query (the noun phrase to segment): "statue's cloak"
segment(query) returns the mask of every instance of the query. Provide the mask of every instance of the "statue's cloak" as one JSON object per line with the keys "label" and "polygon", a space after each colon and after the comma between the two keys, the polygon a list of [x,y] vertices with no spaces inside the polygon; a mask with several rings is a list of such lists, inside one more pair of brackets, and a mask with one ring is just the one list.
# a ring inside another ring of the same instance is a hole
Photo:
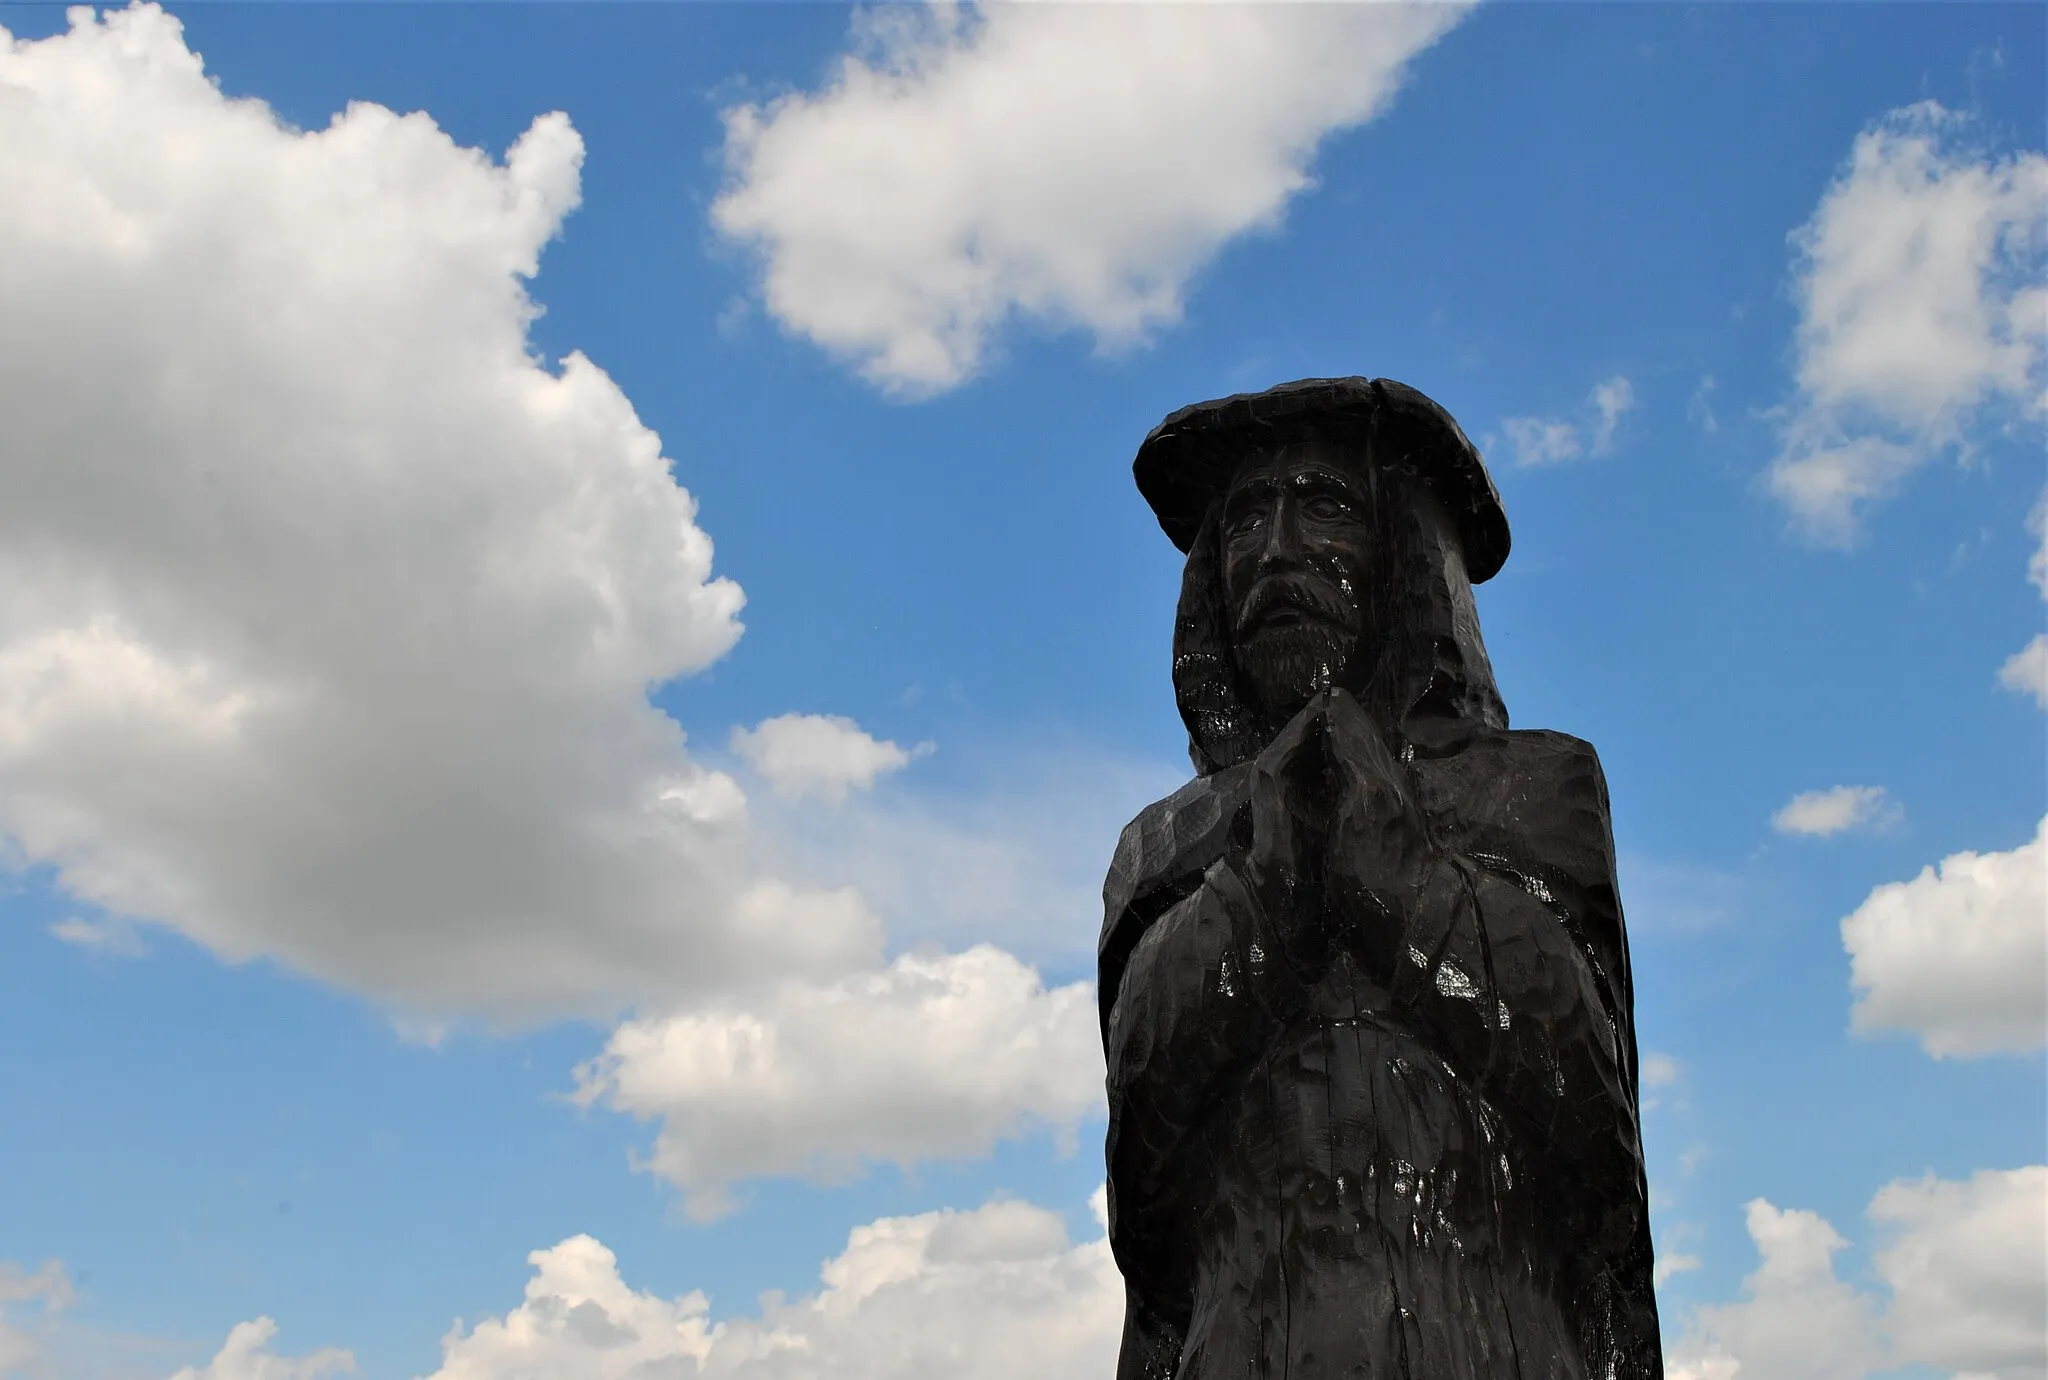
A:
{"label": "statue's cloak", "polygon": [[1129,1299],[1119,1380],[1364,1380],[1648,1380],[1662,1375],[1638,1115],[1633,999],[1604,780],[1592,747],[1557,732],[1510,732],[1480,638],[1458,542],[1422,495],[1382,504],[1381,627],[1395,630],[1351,690],[1382,733],[1427,832],[1428,879],[1409,908],[1336,935],[1311,972],[1277,962],[1271,937],[1284,920],[1241,874],[1253,797],[1280,788],[1262,751],[1277,728],[1248,712],[1227,652],[1212,520],[1192,542],[1175,641],[1175,684],[1199,776],[1125,829],[1106,883],[1098,981],[1108,1065],[1110,1236]]}

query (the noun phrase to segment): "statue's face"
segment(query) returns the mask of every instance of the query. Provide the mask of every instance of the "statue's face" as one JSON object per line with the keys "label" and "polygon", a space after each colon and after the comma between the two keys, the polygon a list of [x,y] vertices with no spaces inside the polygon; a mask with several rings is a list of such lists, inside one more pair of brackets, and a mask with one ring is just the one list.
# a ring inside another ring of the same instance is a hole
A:
{"label": "statue's face", "polygon": [[1325,685],[1346,683],[1361,652],[1364,598],[1370,551],[1370,500],[1345,452],[1326,442],[1293,444],[1240,472],[1225,499],[1220,517],[1224,590],[1238,667],[1267,712],[1292,712]]}

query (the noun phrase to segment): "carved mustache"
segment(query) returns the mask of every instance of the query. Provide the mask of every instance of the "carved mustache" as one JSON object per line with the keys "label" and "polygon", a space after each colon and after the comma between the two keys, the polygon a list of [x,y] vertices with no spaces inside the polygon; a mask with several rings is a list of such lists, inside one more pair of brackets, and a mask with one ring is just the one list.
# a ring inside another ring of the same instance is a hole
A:
{"label": "carved mustache", "polygon": [[1357,611],[1322,582],[1291,576],[1275,576],[1255,584],[1240,606],[1235,626],[1242,632],[1249,632],[1278,612],[1292,609],[1303,617],[1342,627],[1352,622]]}

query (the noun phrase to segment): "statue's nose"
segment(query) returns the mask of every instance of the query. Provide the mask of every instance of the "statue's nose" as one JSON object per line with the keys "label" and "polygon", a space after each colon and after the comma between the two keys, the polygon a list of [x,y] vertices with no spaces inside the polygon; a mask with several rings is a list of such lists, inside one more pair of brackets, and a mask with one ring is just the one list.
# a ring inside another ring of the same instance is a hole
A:
{"label": "statue's nose", "polygon": [[1265,539],[1260,556],[1261,569],[1300,563],[1302,556],[1294,503],[1284,494],[1274,505],[1264,533]]}

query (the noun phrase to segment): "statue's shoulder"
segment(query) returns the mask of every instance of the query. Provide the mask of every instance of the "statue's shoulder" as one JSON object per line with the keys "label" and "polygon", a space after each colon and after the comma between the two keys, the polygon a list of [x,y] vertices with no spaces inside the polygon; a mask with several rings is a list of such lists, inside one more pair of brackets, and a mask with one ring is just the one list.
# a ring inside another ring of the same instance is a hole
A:
{"label": "statue's shoulder", "polygon": [[1476,847],[1552,861],[1574,872],[1599,873],[1612,866],[1611,814],[1607,784],[1596,749],[1584,740],[1553,730],[1484,730],[1473,735],[1458,751],[1415,762],[1424,808],[1448,834],[1464,836]]}
{"label": "statue's shoulder", "polygon": [[1230,822],[1247,795],[1251,769],[1248,762],[1193,779],[1167,797],[1146,807],[1124,828],[1103,885],[1104,923],[1097,952],[1105,1023],[1124,963],[1147,927],[1175,901],[1196,889],[1204,872],[1226,851]]}
{"label": "statue's shoulder", "polygon": [[1104,887],[1105,908],[1113,915],[1149,890],[1190,871],[1204,871],[1223,851],[1230,819],[1246,796],[1251,768],[1249,762],[1194,778],[1168,796],[1145,807],[1122,831]]}
{"label": "statue's shoulder", "polygon": [[1482,728],[1460,744],[1457,750],[1434,758],[1422,758],[1414,764],[1419,775],[1456,778],[1465,783],[1487,782],[1524,791],[1548,792],[1563,789],[1592,789],[1604,800],[1606,791],[1604,773],[1595,747],[1585,740],[1555,730]]}

